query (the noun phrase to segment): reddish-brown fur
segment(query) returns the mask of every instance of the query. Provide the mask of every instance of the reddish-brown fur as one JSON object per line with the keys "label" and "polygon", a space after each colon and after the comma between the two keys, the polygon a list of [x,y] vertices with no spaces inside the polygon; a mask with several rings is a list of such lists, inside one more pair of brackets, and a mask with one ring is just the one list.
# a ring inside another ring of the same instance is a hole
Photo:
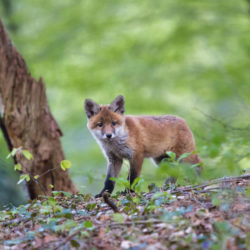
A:
{"label": "reddish-brown fur", "polygon": [[[129,134],[128,143],[133,149],[136,152],[144,157],[149,157],[156,158],[164,154],[168,151],[172,151],[176,153],[177,158],[184,153],[191,152],[195,150],[195,144],[193,136],[191,131],[186,122],[181,118],[174,116],[162,116],[158,117],[150,116],[125,116],[127,129],[129,130]],[[200,162],[197,155],[192,155],[184,160],[193,164]]]}
{"label": "reddish-brown fur", "polygon": [[[89,99],[85,103],[85,108],[89,118],[88,123],[88,127],[91,132],[95,131],[95,136],[99,142],[108,160],[108,171],[104,189],[101,193],[107,189],[108,191],[112,192],[113,187],[108,180],[109,177],[117,177],[121,167],[123,158],[127,158],[130,162],[130,172],[129,177],[131,182],[140,175],[144,158],[153,158],[157,164],[165,157],[167,151],[171,151],[175,152],[177,158],[184,153],[188,153],[195,150],[195,143],[193,135],[185,120],[179,117],[170,115],[162,116],[139,116],[123,115],[124,109],[124,100],[122,96],[115,98],[111,105],[100,106]],[[193,164],[200,163],[200,160],[197,154],[193,154],[188,157],[183,159],[183,161]],[[115,134],[120,128],[120,135],[125,135],[125,142],[122,141],[118,135],[115,138]],[[109,140],[106,138],[97,138],[99,136],[104,136],[113,133],[114,138]]]}

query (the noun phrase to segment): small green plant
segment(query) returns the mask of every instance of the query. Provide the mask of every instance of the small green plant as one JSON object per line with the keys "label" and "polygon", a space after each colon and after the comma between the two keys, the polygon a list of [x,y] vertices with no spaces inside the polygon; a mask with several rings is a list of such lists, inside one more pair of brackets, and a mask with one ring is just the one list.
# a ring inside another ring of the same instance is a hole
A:
{"label": "small green plant", "polygon": [[[23,147],[19,147],[17,148],[13,148],[11,152],[7,155],[7,159],[11,158],[9,157],[14,157],[18,154],[20,154],[24,156],[27,160],[31,160],[33,159],[33,155],[27,150],[22,148]],[[22,174],[21,174],[17,183],[17,184],[21,184],[24,180],[28,182],[29,182],[31,178],[29,174],[28,173],[24,173]],[[18,163],[14,165],[14,170],[17,171],[23,172],[22,169],[22,165],[19,163]],[[37,176],[33,177],[35,178],[33,179],[37,179],[39,177]]]}
{"label": "small green plant", "polygon": [[70,169],[72,164],[71,163],[69,160],[65,160],[61,161],[60,165],[62,170],[65,171],[68,169]]}
{"label": "small green plant", "polygon": [[126,189],[130,189],[130,184],[129,180],[122,177],[116,177],[118,178],[114,177],[110,177],[110,180],[116,182],[116,185],[122,188]]}
{"label": "small green plant", "polygon": [[16,183],[18,184],[22,183],[24,180],[28,182],[30,181],[30,176],[27,174],[22,174],[21,176],[20,174],[19,181]]}
{"label": "small green plant", "polygon": [[182,154],[178,159],[176,159],[176,155],[174,152],[168,151],[167,153],[166,151],[167,158],[163,159],[157,171],[157,175],[161,176],[163,175],[167,177],[165,178],[172,178],[177,179],[177,184],[184,185],[188,183],[189,184],[196,184],[199,182],[200,178],[197,172],[197,168],[201,164],[193,164],[193,165],[186,163],[182,162],[182,160],[188,157],[193,154],[195,154],[195,152],[187,153]]}
{"label": "small green plant", "polygon": [[119,178],[111,177],[110,180],[115,181],[117,185],[118,186],[124,188],[126,190],[131,190],[138,194],[141,192],[143,181],[144,183],[144,179],[142,177],[138,177],[134,180],[132,184],[130,186],[130,182],[129,180],[122,177]]}
{"label": "small green plant", "polygon": [[33,159],[33,155],[27,150],[22,148],[23,147],[19,147],[17,148],[13,148],[11,152],[8,154],[6,158],[9,159],[10,157],[14,157],[17,156],[15,155],[19,153],[21,154],[28,160],[29,160]]}
{"label": "small green plant", "polygon": [[[14,169],[15,171],[19,171],[24,174],[21,174],[17,183],[17,184],[21,184],[24,180],[27,182],[28,182],[32,179],[36,181],[38,181],[38,180],[40,176],[38,175],[32,176],[31,177],[29,173],[24,173],[22,167],[21,163],[18,163],[14,165]],[[28,150],[21,148],[23,147],[19,147],[17,148],[13,148],[11,152],[8,154],[6,158],[9,159],[10,157],[14,157],[18,154],[22,155],[29,161],[33,159],[33,155]],[[71,163],[69,160],[64,160],[60,162],[60,166],[63,171],[65,171],[68,169],[70,169],[72,164]],[[49,187],[53,189],[54,188],[53,184],[50,184]]]}

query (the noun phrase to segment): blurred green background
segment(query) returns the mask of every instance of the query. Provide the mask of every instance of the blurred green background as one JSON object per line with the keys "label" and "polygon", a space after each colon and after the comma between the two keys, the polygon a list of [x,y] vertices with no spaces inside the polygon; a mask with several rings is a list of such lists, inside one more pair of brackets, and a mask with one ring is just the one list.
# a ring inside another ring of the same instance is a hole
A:
{"label": "blurred green background", "polygon": [[[106,162],[98,146],[86,128],[86,118],[83,108],[84,98],[91,98],[100,103],[110,103],[118,94],[123,94],[126,102],[126,114],[176,114],[187,120],[196,138],[197,149],[208,171],[208,178],[240,174],[244,168],[249,168],[250,158],[249,141],[250,135],[250,3],[246,0],[188,0],[128,1],[114,0],[105,1],[89,0],[55,0],[51,1],[47,0],[0,0],[0,16],[4,23],[14,44],[25,59],[33,76],[37,79],[41,76],[47,85],[47,93],[50,107],[64,134],[62,141],[66,156],[73,164],[69,173],[81,192],[97,193],[102,188],[106,170]],[[25,202],[26,198],[22,188],[16,184],[18,177],[14,171],[12,162],[6,160],[7,150],[4,140],[0,136],[0,170],[1,174],[0,185],[1,190],[0,197],[1,204],[11,203],[18,204]],[[145,180],[145,186],[153,181],[161,185],[166,178],[156,176],[156,167],[147,159],[144,164],[142,175]],[[121,176],[127,176],[128,167],[126,163]]]}

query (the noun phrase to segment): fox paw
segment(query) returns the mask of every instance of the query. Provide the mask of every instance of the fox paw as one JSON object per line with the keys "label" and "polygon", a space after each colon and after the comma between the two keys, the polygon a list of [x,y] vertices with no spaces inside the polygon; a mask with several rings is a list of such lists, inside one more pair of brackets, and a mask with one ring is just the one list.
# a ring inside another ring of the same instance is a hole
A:
{"label": "fox paw", "polygon": [[95,195],[95,198],[99,198],[102,197],[102,193],[98,193],[100,194]]}

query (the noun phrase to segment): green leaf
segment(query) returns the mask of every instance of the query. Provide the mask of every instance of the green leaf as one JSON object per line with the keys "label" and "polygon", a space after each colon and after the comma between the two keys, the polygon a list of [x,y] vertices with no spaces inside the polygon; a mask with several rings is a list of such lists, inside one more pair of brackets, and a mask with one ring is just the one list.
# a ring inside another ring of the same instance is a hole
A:
{"label": "green leaf", "polygon": [[189,153],[184,153],[179,157],[177,161],[179,162],[183,159],[186,158],[192,154],[194,153],[191,152]]}
{"label": "green leaf", "polygon": [[52,206],[55,206],[56,205],[56,201],[55,201],[54,197],[49,197],[48,200],[48,204]]}
{"label": "green leaf", "polygon": [[109,180],[114,181],[116,182],[117,186],[124,187],[124,188],[128,188],[128,189],[130,188],[130,184],[129,180],[126,179],[121,177],[120,178],[110,177]]}
{"label": "green leaf", "polygon": [[176,157],[176,154],[174,152],[170,151],[166,152],[166,154],[171,158],[168,160],[172,161],[175,161]]}
{"label": "green leaf", "polygon": [[93,225],[92,221],[85,221],[83,224],[84,227],[87,228],[92,228],[93,226]]}
{"label": "green leaf", "polygon": [[131,186],[131,189],[134,190],[134,188],[139,181],[140,179],[140,177],[138,177],[135,179],[134,180]]}
{"label": "green leaf", "polygon": [[131,186],[131,189],[135,191],[137,193],[139,193],[140,192],[142,188],[142,184],[144,183],[144,179],[141,177],[137,177],[133,182]]}
{"label": "green leaf", "polygon": [[69,198],[73,197],[71,196],[73,195],[68,192],[64,191],[54,191],[51,193],[55,196],[63,194],[64,195]]}
{"label": "green leaf", "polygon": [[72,196],[72,194],[68,192],[64,191],[60,191],[68,198],[71,198]]}
{"label": "green leaf", "polygon": [[30,176],[27,174],[22,174],[21,176],[20,174],[19,181],[16,183],[18,184],[22,183],[25,179],[27,182],[30,181]]}
{"label": "green leaf", "polygon": [[124,221],[124,216],[122,214],[118,213],[114,213],[113,215],[114,221],[118,222],[119,223],[125,222]]}
{"label": "green leaf", "polygon": [[80,246],[79,242],[73,239],[70,241],[71,246],[75,248],[79,248]]}
{"label": "green leaf", "polygon": [[96,206],[96,203],[88,203],[87,205],[87,209],[90,211],[94,210]]}
{"label": "green leaf", "polygon": [[50,188],[54,188],[54,185],[50,184],[49,186]]}
{"label": "green leaf", "polygon": [[35,175],[34,178],[34,179],[38,179],[39,177],[39,175]]}
{"label": "green leaf", "polygon": [[30,177],[27,173],[25,179],[27,182],[30,181]]}
{"label": "green leaf", "polygon": [[191,167],[191,168],[195,168],[201,166],[203,164],[201,163],[195,163],[197,164],[193,164]]}
{"label": "green leaf", "polygon": [[6,246],[12,246],[17,245],[27,240],[25,237],[24,238],[20,238],[11,240],[7,240],[4,242]]}
{"label": "green leaf", "polygon": [[221,199],[216,197],[217,198],[213,198],[212,201],[213,206],[218,206],[222,204],[222,200]]}
{"label": "green leaf", "polygon": [[22,154],[24,155],[27,160],[29,160],[33,159],[33,155],[27,150],[22,150]]}
{"label": "green leaf", "polygon": [[11,152],[8,154],[6,158],[8,159],[12,156],[13,158],[17,152],[17,151],[21,149],[21,147],[17,148],[13,148]]}
{"label": "green leaf", "polygon": [[215,221],[217,222],[213,222],[215,223],[213,224],[218,231],[224,234],[230,235],[229,234],[231,233],[232,229],[232,225],[229,225],[231,224],[227,221]]}
{"label": "green leaf", "polygon": [[158,192],[154,193],[154,194],[151,198],[151,200],[155,200],[161,197],[163,197],[170,196],[171,198],[171,194],[168,192]]}
{"label": "green leaf", "polygon": [[62,170],[65,171],[67,170],[65,169],[69,169],[71,166],[72,165],[70,161],[68,160],[65,160],[61,161],[60,165]]}
{"label": "green leaf", "polygon": [[245,191],[246,196],[249,200],[250,198],[250,188],[246,188]]}
{"label": "green leaf", "polygon": [[70,219],[69,219],[67,220],[62,224],[57,226],[58,230],[60,231],[71,230],[79,224],[75,221]]}
{"label": "green leaf", "polygon": [[21,164],[17,163],[19,164],[15,164],[14,167],[15,172],[16,170],[21,171]]}

